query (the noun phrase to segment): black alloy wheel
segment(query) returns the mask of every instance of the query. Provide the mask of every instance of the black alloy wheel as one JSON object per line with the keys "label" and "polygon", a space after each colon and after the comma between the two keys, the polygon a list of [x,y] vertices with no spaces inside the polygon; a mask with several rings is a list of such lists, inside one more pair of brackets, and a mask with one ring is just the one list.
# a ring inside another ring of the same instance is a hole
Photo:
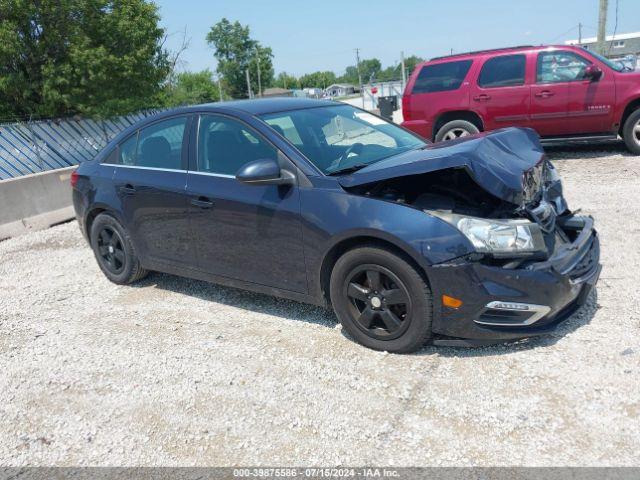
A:
{"label": "black alloy wheel", "polygon": [[357,247],[344,253],[336,262],[332,269],[329,285],[331,304],[346,333],[360,344],[373,349],[397,353],[406,353],[415,351],[422,347],[432,336],[431,324],[433,313],[432,294],[423,272],[404,254],[375,244]]}
{"label": "black alloy wheel", "polygon": [[125,266],[126,254],[124,248],[123,241],[117,231],[110,226],[104,226],[99,233],[97,238],[99,254],[103,265],[112,273],[116,275],[120,274],[123,270]]}
{"label": "black alloy wheel", "polygon": [[102,271],[109,280],[117,284],[128,284],[144,278],[148,272],[142,265],[137,255],[132,241],[126,229],[110,214],[105,212],[98,214],[91,224],[89,233],[90,243],[99,266]]}
{"label": "black alloy wheel", "polygon": [[411,309],[411,301],[407,289],[396,275],[387,269],[378,265],[369,264],[356,267],[347,277],[343,293],[348,297],[351,306],[350,310],[354,323],[365,333],[375,339],[388,340],[401,336],[409,326]]}

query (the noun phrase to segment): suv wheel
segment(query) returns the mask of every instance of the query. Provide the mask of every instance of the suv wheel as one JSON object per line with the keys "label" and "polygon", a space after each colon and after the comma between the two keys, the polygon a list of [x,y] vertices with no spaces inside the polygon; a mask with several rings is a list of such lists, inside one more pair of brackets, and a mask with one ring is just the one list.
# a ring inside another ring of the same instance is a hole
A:
{"label": "suv wheel", "polygon": [[143,269],[136,254],[129,236],[125,229],[115,218],[108,214],[102,213],[95,218],[91,227],[90,238],[91,245],[100,268],[108,279],[117,284],[128,284],[141,279],[148,274],[147,270]]}
{"label": "suv wheel", "polygon": [[627,119],[623,127],[623,136],[627,149],[636,155],[640,155],[640,109],[633,112]]}
{"label": "suv wheel", "polygon": [[391,251],[376,247],[364,247],[349,251],[339,258],[332,271],[330,282],[330,296],[335,313],[345,329],[356,341],[369,348],[397,353],[407,353],[420,349],[431,336],[432,302],[432,295],[428,285],[412,265]]}
{"label": "suv wheel", "polygon": [[455,120],[447,123],[438,130],[435,137],[436,142],[451,140],[473,134],[479,133],[478,127],[472,123],[465,120]]}

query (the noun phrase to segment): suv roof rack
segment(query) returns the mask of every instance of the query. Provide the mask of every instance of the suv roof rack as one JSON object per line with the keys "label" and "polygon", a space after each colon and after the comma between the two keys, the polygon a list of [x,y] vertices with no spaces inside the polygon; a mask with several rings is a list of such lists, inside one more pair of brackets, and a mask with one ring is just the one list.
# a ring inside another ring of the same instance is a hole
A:
{"label": "suv roof rack", "polygon": [[516,50],[526,48],[533,48],[533,45],[519,45],[521,46],[505,47],[492,49],[488,49],[473,51],[466,52],[449,55],[440,56],[431,58],[430,61],[456,57],[461,56],[478,54],[494,52],[499,51],[505,51]]}

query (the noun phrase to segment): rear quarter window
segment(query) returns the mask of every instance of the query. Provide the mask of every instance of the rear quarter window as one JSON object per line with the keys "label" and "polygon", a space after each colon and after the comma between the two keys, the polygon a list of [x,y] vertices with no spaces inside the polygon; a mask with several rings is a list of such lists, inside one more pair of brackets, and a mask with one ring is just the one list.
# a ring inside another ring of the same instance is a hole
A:
{"label": "rear quarter window", "polygon": [[472,64],[472,60],[462,60],[423,66],[413,87],[412,94],[427,93],[456,90],[460,87]]}

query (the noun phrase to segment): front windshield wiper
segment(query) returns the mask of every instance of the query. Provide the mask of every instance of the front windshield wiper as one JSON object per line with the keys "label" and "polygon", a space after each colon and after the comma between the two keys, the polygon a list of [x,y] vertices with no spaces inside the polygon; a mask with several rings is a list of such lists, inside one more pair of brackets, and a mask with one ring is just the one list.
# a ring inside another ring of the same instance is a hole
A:
{"label": "front windshield wiper", "polygon": [[350,165],[350,166],[335,170],[328,172],[327,171],[327,175],[335,175],[349,173],[354,172],[363,168],[369,165],[368,163],[356,163],[358,164]]}

